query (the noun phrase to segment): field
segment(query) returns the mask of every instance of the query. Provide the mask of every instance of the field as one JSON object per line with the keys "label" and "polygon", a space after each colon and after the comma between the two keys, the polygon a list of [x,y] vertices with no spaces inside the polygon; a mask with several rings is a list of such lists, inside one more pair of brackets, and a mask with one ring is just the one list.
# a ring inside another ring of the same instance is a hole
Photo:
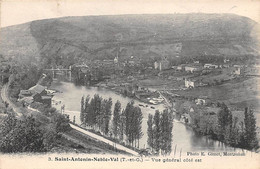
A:
{"label": "field", "polygon": [[239,78],[232,80],[221,85],[213,86],[197,87],[197,88],[181,91],[177,91],[174,93],[189,97],[198,98],[203,96],[208,98],[214,102],[219,101],[219,102],[223,102],[228,105],[234,107],[241,109],[245,108],[247,106],[257,109],[259,108],[259,100],[258,92],[257,92],[259,88],[259,79],[257,78]]}

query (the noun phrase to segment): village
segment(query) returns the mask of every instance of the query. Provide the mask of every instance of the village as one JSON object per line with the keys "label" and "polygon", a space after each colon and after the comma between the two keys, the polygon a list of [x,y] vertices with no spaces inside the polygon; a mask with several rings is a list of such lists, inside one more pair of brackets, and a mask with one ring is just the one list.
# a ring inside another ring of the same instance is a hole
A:
{"label": "village", "polygon": [[[210,119],[210,121],[216,121],[217,115],[220,109],[219,103],[224,101],[221,95],[219,98],[210,92],[200,92],[203,91],[209,91],[219,86],[231,83],[237,81],[251,80],[255,81],[258,77],[258,65],[252,65],[234,64],[228,59],[224,59],[222,64],[208,63],[203,64],[198,61],[194,61],[193,63],[189,63],[172,66],[170,66],[170,62],[166,58],[156,61],[152,64],[144,66],[140,59],[133,56],[124,61],[120,61],[117,56],[112,60],[108,60],[98,61],[91,65],[99,64],[95,68],[95,70],[100,69],[107,73],[105,80],[95,84],[96,86],[108,88],[120,94],[139,100],[145,103],[138,106],[144,106],[165,103],[170,103],[167,105],[177,112],[177,118],[185,123],[190,124],[195,118],[194,113],[200,116],[207,115]],[[234,116],[237,117],[242,116],[243,112],[243,108],[238,108],[236,103],[231,106],[230,109],[234,110]],[[85,77],[91,72],[91,68],[86,64],[83,69],[81,68],[79,72]],[[221,94],[226,96],[226,93]]]}
{"label": "village", "polygon": [[[259,75],[258,72],[259,65],[234,64],[230,59],[225,59],[220,63],[202,63],[198,60],[188,63],[176,65],[172,64],[167,57],[160,58],[153,62],[145,62],[141,59],[137,57],[131,56],[125,59],[119,59],[118,53],[114,59],[87,61],[80,64],[75,63],[67,69],[61,66],[50,69],[45,69],[45,73],[51,76],[53,80],[65,80],[74,82],[77,85],[102,87],[131,98],[137,99],[145,104],[138,105],[154,108],[152,105],[164,103],[168,103],[167,106],[176,111],[183,122],[188,123],[192,121],[192,114],[195,110],[209,114],[215,117],[219,109],[217,105],[223,100],[205,91],[212,90],[216,87],[237,81],[241,81],[253,79],[257,79]],[[49,106],[52,104],[53,91],[47,89],[47,87],[37,84],[29,89],[24,89],[20,91],[18,101],[25,106],[31,105],[34,102],[40,103]],[[233,106],[234,110],[238,109],[234,104]],[[181,107],[179,109],[175,107]]]}

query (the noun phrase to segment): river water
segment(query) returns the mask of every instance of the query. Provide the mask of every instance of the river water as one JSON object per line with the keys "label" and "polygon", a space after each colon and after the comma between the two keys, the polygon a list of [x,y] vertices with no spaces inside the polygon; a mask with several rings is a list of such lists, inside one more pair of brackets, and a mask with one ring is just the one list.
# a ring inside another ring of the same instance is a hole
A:
{"label": "river water", "polygon": [[[90,87],[76,86],[74,84],[65,82],[59,83],[54,83],[51,88],[62,92],[56,93],[53,99],[56,104],[53,105],[59,110],[62,105],[65,105],[65,113],[70,115],[71,121],[75,115],[75,120],[77,124],[80,124],[80,104],[82,96],[88,96],[92,97],[96,94],[98,94],[107,100],[110,96],[113,101],[112,113],[113,111],[115,103],[118,99],[121,103],[122,110],[131,100],[131,99],[115,93],[107,89],[94,87]],[[204,152],[215,151],[240,151],[242,150],[232,148],[224,145],[223,143],[208,138],[204,136],[200,136],[195,134],[192,129],[177,121],[174,121],[173,129],[173,133],[172,152],[176,151],[176,153],[195,152],[206,151]],[[155,110],[157,109],[161,111],[165,108],[163,104],[159,105],[148,105],[148,107],[140,107],[142,111],[143,115],[143,122],[142,124],[143,136],[140,140],[140,148],[147,148],[147,121],[149,113],[155,115]],[[135,106],[141,104],[146,105],[145,103],[141,103],[135,99]],[[156,108],[153,109],[149,106],[153,106]]]}

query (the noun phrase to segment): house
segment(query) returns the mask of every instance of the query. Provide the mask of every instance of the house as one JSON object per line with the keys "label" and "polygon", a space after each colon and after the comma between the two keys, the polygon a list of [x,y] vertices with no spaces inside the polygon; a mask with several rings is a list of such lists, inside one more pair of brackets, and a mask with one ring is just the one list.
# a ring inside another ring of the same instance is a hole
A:
{"label": "house", "polygon": [[178,66],[172,66],[171,68],[175,70],[177,70]]}
{"label": "house", "polygon": [[242,68],[238,67],[233,66],[235,67],[234,74],[239,75],[241,74],[241,69]]}
{"label": "house", "polygon": [[45,104],[51,106],[52,95],[48,95],[46,88],[47,87],[45,87],[41,85],[38,84],[34,86],[29,89],[29,90],[33,92],[33,95],[32,96],[35,102],[37,102]]}
{"label": "house", "polygon": [[25,105],[28,105],[32,103],[33,102],[37,102],[45,104],[51,106],[51,102],[53,95],[49,94],[44,86],[38,84],[32,87],[27,90],[21,90],[19,94],[19,101],[23,103],[25,103]]}
{"label": "house", "polygon": [[118,62],[118,57],[117,55],[114,59],[114,64],[117,64]]}
{"label": "house", "polygon": [[34,102],[33,97],[25,97],[19,100],[24,106],[28,106],[32,103]]}
{"label": "house", "polygon": [[32,94],[32,91],[28,90],[20,90],[20,92],[18,96],[20,97],[17,99],[23,99],[23,98],[32,96],[33,92]]}
{"label": "house", "polygon": [[212,64],[204,64],[204,68],[209,69],[215,69],[219,67],[218,65]]}
{"label": "house", "polygon": [[224,63],[227,63],[231,60],[228,59],[224,59]]}
{"label": "house", "polygon": [[185,68],[185,64],[182,64],[177,66],[177,70],[181,71],[182,70]]}
{"label": "house", "polygon": [[193,107],[190,107],[190,108],[189,112],[192,113],[196,112],[195,111]]}
{"label": "house", "polygon": [[161,71],[169,68],[169,60],[168,62],[167,58],[162,59],[164,60],[154,62],[154,68],[160,70]]}
{"label": "house", "polygon": [[233,70],[232,74],[236,75],[240,75],[244,73],[244,70],[242,66],[238,65],[235,65],[233,66]]}
{"label": "house", "polygon": [[184,69],[185,69],[186,72],[190,72],[193,73],[193,72],[202,70],[202,66],[198,64],[192,64],[190,65],[186,65]]}
{"label": "house", "polygon": [[198,80],[190,79],[185,79],[185,87],[188,88],[193,88],[198,86],[199,84]]}
{"label": "house", "polygon": [[207,102],[206,99],[203,98],[199,98],[195,100],[195,103],[198,105],[206,105]]}
{"label": "house", "polygon": [[155,61],[154,64],[154,69],[159,69],[160,65],[160,62],[159,61]]}
{"label": "house", "polygon": [[45,89],[47,88],[41,85],[38,84],[28,89],[33,95],[39,94],[40,95],[47,95],[47,91]]}
{"label": "house", "polygon": [[41,101],[40,102],[46,105],[51,105],[52,100],[52,96],[48,95],[46,96],[41,96]]}

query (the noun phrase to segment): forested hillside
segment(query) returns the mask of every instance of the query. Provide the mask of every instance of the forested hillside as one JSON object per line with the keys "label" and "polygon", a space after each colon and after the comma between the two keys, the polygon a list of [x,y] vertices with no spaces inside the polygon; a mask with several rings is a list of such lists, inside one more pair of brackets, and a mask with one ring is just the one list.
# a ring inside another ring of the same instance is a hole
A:
{"label": "forested hillside", "polygon": [[159,57],[174,57],[178,56],[192,58],[192,57],[205,56],[215,57],[222,56],[233,57],[258,56],[257,49],[256,33],[257,23],[248,18],[229,14],[174,14],[172,15],[135,15],[101,16],[69,17],[34,21],[29,23],[3,28],[1,30],[1,38],[0,45],[1,55],[14,57],[21,56],[30,57],[52,58],[54,62],[61,58],[64,60],[71,60],[72,57],[78,61],[86,59],[113,59],[118,52],[120,58],[125,59],[131,56],[135,56],[142,59],[147,59]]}

